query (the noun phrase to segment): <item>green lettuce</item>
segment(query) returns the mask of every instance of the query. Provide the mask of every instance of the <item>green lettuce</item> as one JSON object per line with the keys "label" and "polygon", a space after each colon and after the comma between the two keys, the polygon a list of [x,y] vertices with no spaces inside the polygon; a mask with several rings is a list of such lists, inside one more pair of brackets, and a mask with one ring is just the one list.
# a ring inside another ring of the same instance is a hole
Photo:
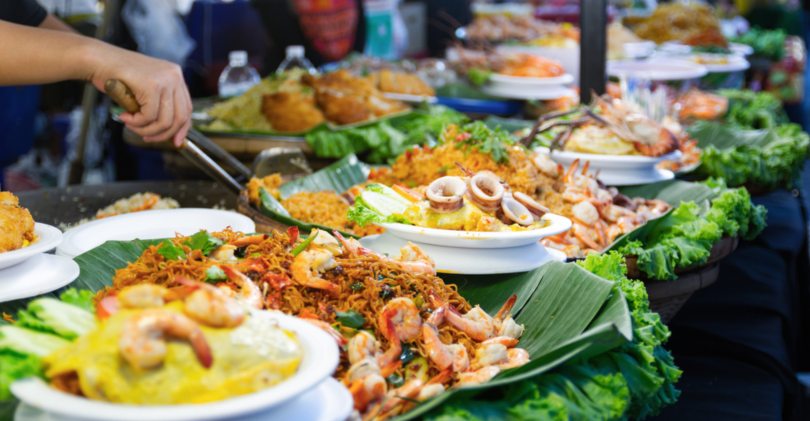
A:
{"label": "green lettuce", "polygon": [[362,226],[372,223],[379,223],[394,222],[409,223],[402,214],[410,204],[409,202],[389,187],[379,184],[369,184],[366,188],[359,196],[355,198],[355,202],[350,208],[347,215],[348,219]]}
{"label": "green lettuce", "polygon": [[41,360],[36,356],[28,354],[22,354],[9,351],[0,351],[0,401],[11,399],[10,386],[15,380],[31,377],[41,377],[43,374],[43,368]]}
{"label": "green lettuce", "polygon": [[73,339],[95,328],[95,318],[93,314],[75,305],[66,303],[54,298],[46,297],[33,300],[28,304],[27,309],[18,312],[16,326],[43,332],[52,333],[67,339]]}
{"label": "green lettuce", "polygon": [[70,288],[64,292],[59,296],[60,300],[64,302],[78,307],[88,312],[92,313],[96,310],[93,301],[94,293],[89,290],[82,290],[74,288]]}
{"label": "green lettuce", "polygon": [[728,99],[729,103],[728,110],[724,118],[725,122],[737,127],[751,129],[760,129],[773,127],[789,122],[781,102],[777,97],[770,93],[766,92],[755,92],[750,90],[730,89],[725,89],[717,92]]}

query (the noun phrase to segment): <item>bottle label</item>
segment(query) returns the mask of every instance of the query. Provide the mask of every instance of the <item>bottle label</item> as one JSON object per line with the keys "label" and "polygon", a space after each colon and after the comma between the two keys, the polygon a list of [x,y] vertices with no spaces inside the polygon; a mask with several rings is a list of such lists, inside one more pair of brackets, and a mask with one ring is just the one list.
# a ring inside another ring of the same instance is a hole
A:
{"label": "bottle label", "polygon": [[346,56],[354,44],[358,20],[357,0],[292,0],[303,32],[317,52],[329,61],[336,61]]}

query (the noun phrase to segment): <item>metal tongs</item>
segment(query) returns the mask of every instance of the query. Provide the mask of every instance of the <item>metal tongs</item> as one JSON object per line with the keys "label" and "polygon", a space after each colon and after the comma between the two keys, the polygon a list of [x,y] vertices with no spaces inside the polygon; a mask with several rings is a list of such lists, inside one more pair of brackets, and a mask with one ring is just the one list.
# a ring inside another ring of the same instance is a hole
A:
{"label": "metal tongs", "polygon": [[[177,150],[181,154],[209,176],[231,190],[238,195],[244,188],[243,182],[251,178],[252,172],[236,158],[207,137],[191,127],[183,143]],[[105,92],[120,106],[126,111],[133,114],[140,111],[140,106],[128,86],[119,80],[111,79],[105,82]],[[234,177],[215,161],[211,156],[223,162],[238,173],[238,179]]]}

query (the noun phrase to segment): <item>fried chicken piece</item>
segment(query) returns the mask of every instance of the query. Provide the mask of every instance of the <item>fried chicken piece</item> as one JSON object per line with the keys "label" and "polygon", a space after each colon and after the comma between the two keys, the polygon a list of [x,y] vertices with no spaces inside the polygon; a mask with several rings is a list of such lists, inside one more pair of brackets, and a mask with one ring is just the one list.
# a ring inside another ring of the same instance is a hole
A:
{"label": "fried chicken piece", "polygon": [[19,201],[17,197],[9,192],[0,192],[0,252],[4,252],[18,249],[26,245],[26,242],[31,242],[35,240],[34,231],[34,220],[30,213],[26,208],[19,206]]}
{"label": "fried chicken piece", "polygon": [[312,95],[308,95],[302,92],[293,92],[284,91],[271,94],[263,95],[261,110],[267,120],[275,130],[286,132],[301,132],[310,130],[324,121],[324,115],[316,106],[315,99]]}
{"label": "fried chicken piece", "polygon": [[305,74],[301,81],[314,89],[317,103],[328,120],[342,125],[360,122],[381,116],[408,109],[407,105],[398,101],[387,99],[375,88],[371,81],[363,78],[355,77],[346,70],[342,69],[319,77]]}
{"label": "fried chicken piece", "polygon": [[386,92],[406,94],[426,96],[431,96],[435,95],[435,91],[429,85],[416,75],[384,69],[375,74],[375,84],[381,91]]}

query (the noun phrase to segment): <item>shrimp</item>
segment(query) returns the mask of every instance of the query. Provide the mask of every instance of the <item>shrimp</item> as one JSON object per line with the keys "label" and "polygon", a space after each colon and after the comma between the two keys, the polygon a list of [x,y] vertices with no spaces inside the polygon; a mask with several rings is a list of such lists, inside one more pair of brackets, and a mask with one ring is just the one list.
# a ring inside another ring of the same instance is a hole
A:
{"label": "shrimp", "polygon": [[579,222],[585,225],[592,226],[598,221],[600,220],[600,215],[595,205],[589,201],[583,201],[578,203],[571,208],[572,216]]}
{"label": "shrimp", "polygon": [[366,358],[353,363],[347,372],[346,377],[348,384],[348,388],[354,399],[355,410],[364,411],[370,403],[381,399],[387,391],[387,385],[385,380],[380,373],[380,368],[374,358]]}
{"label": "shrimp", "polygon": [[346,338],[331,325],[328,323],[318,319],[303,317],[301,319],[319,328],[328,334],[334,339],[336,340],[337,344],[341,347],[347,344]]}
{"label": "shrimp", "polygon": [[230,243],[234,246],[239,247],[245,247],[245,246],[258,244],[267,239],[269,235],[265,234],[256,234],[254,235],[241,237],[237,239]]}
{"label": "shrimp", "polygon": [[442,344],[437,327],[426,322],[422,326],[422,338],[428,353],[428,357],[442,370],[451,367],[454,372],[462,372],[467,370],[470,364],[466,349],[462,344]]}
{"label": "shrimp", "polygon": [[398,297],[391,300],[384,306],[378,318],[378,323],[381,333],[389,342],[391,347],[383,354],[378,359],[382,368],[383,374],[387,375],[394,371],[400,362],[399,358],[402,352],[402,342],[410,342],[416,339],[420,335],[422,322],[418,309],[411,299],[402,297]]}
{"label": "shrimp", "polygon": [[521,366],[529,362],[530,358],[528,353],[525,349],[519,348],[513,348],[507,350],[507,357],[506,361],[497,365],[501,369],[507,369]]}
{"label": "shrimp", "polygon": [[493,318],[477,305],[463,315],[456,310],[448,306],[448,311],[446,315],[447,322],[465,333],[473,339],[480,342],[492,337],[495,329]]}
{"label": "shrimp", "polygon": [[435,263],[421,248],[410,242],[409,242],[400,249],[400,256],[397,262],[403,269],[411,273],[436,275]]}
{"label": "shrimp", "polygon": [[390,390],[386,393],[385,398],[373,409],[368,412],[365,419],[386,419],[395,414],[403,412],[408,404],[413,404],[415,400],[419,399],[424,395],[424,399],[428,399],[444,390],[443,386],[440,388],[434,385],[441,385],[452,378],[452,374],[450,370],[443,370],[431,379],[425,381],[423,377],[414,377],[398,388]]}
{"label": "shrimp", "polygon": [[164,305],[169,294],[169,290],[165,287],[153,284],[138,284],[126,288],[120,291],[117,295],[118,304],[126,308],[152,308],[161,307]]}
{"label": "shrimp", "polygon": [[474,371],[469,371],[459,374],[455,386],[456,387],[481,384],[487,382],[501,372],[501,368],[493,365],[488,365],[480,368]]}
{"label": "shrimp", "polygon": [[186,316],[173,312],[161,309],[148,309],[126,320],[121,338],[119,340],[119,349],[124,359],[134,367],[140,369],[146,369],[155,367],[161,364],[165,358],[167,350],[164,338],[168,336],[185,340],[190,344],[198,360],[204,368],[210,368],[213,362],[211,349],[203,333],[198,324]]}
{"label": "shrimp", "polygon": [[312,229],[310,236],[316,235],[308,247],[311,249],[323,249],[328,251],[335,256],[341,255],[341,248],[340,244],[336,238],[325,231],[316,229]]}
{"label": "shrimp", "polygon": [[184,311],[187,315],[197,321],[213,327],[221,328],[238,326],[245,320],[246,312],[242,305],[236,300],[228,296],[219,289],[211,285],[200,283],[195,283],[196,290],[186,297]]}
{"label": "shrimp", "polygon": [[235,255],[235,252],[238,247],[232,244],[223,244],[213,251],[209,256],[209,258],[218,262],[225,263],[234,263],[238,261],[238,259]]}
{"label": "shrimp", "polygon": [[236,284],[239,288],[239,292],[236,297],[252,308],[261,309],[263,308],[263,295],[259,287],[248,277],[241,272],[234,268],[229,266],[222,266],[222,269],[230,281]]}
{"label": "shrimp", "polygon": [[340,295],[340,286],[317,275],[321,272],[335,268],[337,264],[332,253],[327,250],[321,249],[319,250],[307,250],[302,252],[295,257],[291,266],[293,278],[299,284],[312,288],[323,290],[334,296]]}
{"label": "shrimp", "polygon": [[473,361],[473,365],[476,369],[487,366],[498,365],[499,363],[506,362],[508,358],[507,352],[508,348],[502,344],[497,342],[488,342],[483,343],[476,348],[475,357]]}
{"label": "shrimp", "polygon": [[349,362],[353,364],[370,357],[376,356],[379,351],[379,344],[372,334],[366,331],[360,331],[348,341],[347,351]]}

